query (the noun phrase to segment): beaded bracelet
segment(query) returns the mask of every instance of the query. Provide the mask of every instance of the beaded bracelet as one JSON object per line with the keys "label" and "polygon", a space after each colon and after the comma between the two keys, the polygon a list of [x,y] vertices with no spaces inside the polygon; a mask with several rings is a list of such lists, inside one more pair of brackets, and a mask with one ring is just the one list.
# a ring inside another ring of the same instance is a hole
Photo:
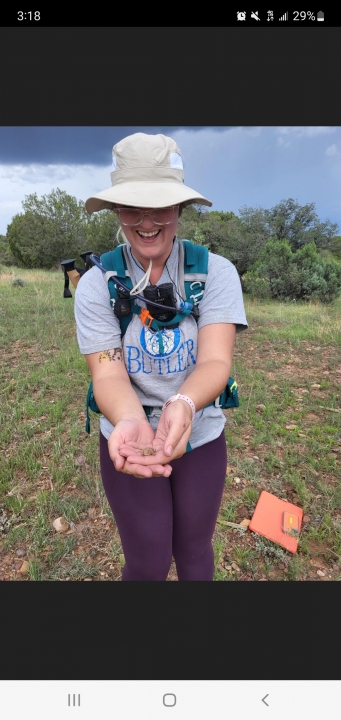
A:
{"label": "beaded bracelet", "polygon": [[192,413],[192,423],[193,421],[196,413],[195,406],[192,400],[187,396],[186,396],[179,393],[178,394],[171,396],[164,404],[162,408],[162,412],[170,403],[180,399],[186,402],[190,406]]}

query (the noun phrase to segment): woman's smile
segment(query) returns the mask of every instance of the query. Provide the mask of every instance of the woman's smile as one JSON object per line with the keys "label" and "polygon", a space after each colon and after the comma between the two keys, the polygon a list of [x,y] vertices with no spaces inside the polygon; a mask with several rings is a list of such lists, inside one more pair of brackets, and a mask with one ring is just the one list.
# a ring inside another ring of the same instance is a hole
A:
{"label": "woman's smile", "polygon": [[148,243],[152,242],[158,237],[160,232],[161,232],[161,228],[158,229],[153,231],[148,232],[141,230],[136,230],[137,233],[142,240],[144,242]]}

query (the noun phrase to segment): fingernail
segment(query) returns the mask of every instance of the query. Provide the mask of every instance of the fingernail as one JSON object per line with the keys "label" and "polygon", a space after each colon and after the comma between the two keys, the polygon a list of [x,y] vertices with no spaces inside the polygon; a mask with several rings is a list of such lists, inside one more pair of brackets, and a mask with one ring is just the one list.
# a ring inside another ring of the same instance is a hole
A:
{"label": "fingernail", "polygon": [[167,450],[166,451],[167,455],[171,456],[173,452],[173,450],[172,446],[168,446]]}

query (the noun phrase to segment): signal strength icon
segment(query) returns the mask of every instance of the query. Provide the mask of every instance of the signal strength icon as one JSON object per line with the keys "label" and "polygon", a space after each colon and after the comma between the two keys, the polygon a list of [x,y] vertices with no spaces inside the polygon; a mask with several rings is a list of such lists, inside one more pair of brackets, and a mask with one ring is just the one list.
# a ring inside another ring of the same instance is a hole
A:
{"label": "signal strength icon", "polygon": [[279,19],[279,21],[288,21],[288,12],[286,12],[286,13],[282,15]]}

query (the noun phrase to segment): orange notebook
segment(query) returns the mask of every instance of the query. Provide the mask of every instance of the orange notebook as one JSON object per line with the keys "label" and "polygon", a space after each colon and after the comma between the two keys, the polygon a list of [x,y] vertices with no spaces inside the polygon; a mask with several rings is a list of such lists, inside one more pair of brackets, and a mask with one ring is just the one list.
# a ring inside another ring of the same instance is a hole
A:
{"label": "orange notebook", "polygon": [[283,532],[283,523],[284,513],[291,513],[298,516],[299,532],[302,524],[303,513],[302,509],[288,502],[286,502],[265,491],[262,491],[249,526],[249,530],[253,531],[280,545],[293,553],[297,552],[298,542],[298,537],[293,536]]}

